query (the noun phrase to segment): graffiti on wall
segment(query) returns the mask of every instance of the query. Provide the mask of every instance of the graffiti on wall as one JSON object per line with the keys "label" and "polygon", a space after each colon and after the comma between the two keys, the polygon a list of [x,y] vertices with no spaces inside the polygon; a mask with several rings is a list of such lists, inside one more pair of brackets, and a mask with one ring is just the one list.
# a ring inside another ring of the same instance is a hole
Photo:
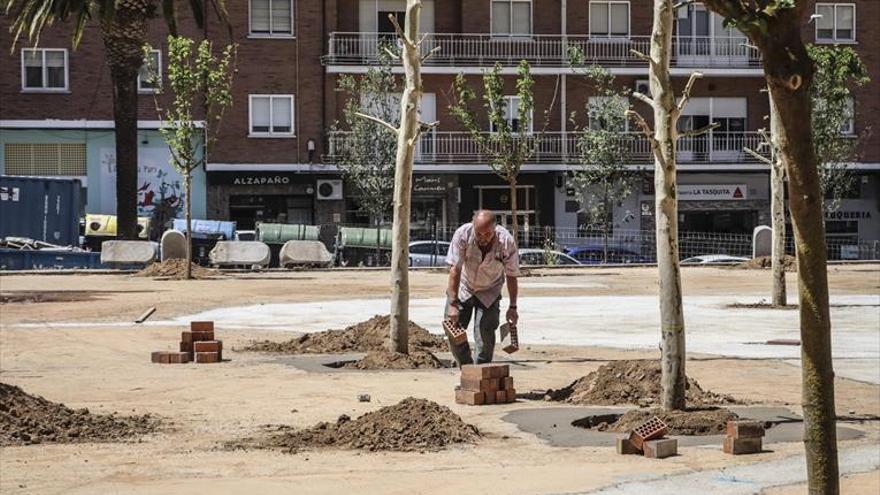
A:
{"label": "graffiti on wall", "polygon": [[[182,177],[169,162],[170,154],[166,148],[150,147],[140,147],[138,153],[138,216],[150,217],[160,216],[164,218],[183,217],[183,202],[184,194]],[[105,193],[101,195],[101,213],[115,214],[116,208],[115,190],[116,170],[116,156],[114,148],[103,148],[100,153],[101,173],[101,188]]]}

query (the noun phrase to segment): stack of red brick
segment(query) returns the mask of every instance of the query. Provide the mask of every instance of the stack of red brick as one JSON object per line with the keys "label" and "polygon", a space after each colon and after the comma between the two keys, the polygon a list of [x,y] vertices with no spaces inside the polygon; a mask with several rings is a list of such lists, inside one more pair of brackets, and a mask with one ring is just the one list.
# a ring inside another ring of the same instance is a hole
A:
{"label": "stack of red brick", "polygon": [[182,332],[179,347],[179,352],[165,351],[152,352],[152,362],[165,364],[194,362],[199,363],[217,363],[222,361],[222,341],[214,339],[214,325],[212,321],[191,322],[191,330]]}
{"label": "stack of red brick", "polygon": [[763,449],[763,438],[765,434],[765,429],[763,423],[758,421],[736,421],[732,420],[727,422],[727,432],[723,445],[723,451],[728,454],[736,455],[760,453]]}
{"label": "stack of red brick", "polygon": [[513,381],[513,377],[509,376],[509,365],[490,364],[464,365],[461,369],[460,385],[456,387],[455,396],[457,403],[471,405],[483,405],[507,403],[515,402],[516,394]]}
{"label": "stack of red brick", "polygon": [[617,450],[618,454],[641,454],[649,458],[655,458],[660,459],[672,456],[677,455],[677,439],[663,438],[668,431],[668,427],[663,421],[655,417],[636,428],[630,433],[629,437],[619,437],[617,440]]}

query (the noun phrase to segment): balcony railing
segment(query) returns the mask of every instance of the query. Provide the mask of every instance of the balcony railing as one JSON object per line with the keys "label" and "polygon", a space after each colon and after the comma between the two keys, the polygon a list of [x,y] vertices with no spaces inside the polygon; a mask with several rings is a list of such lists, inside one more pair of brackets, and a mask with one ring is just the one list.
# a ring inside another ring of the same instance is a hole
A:
{"label": "balcony railing", "polygon": [[[545,35],[517,36],[484,34],[458,34],[429,33],[420,48],[426,54],[436,46],[440,50],[426,61],[424,65],[457,67],[468,66],[490,66],[498,62],[506,66],[514,66],[524,59],[536,67],[569,67],[567,47],[578,47],[584,54],[586,64],[597,64],[609,67],[647,67],[646,62],[631,53],[631,49],[647,54],[650,50],[650,36],[612,37]],[[673,43],[672,67],[695,68],[759,68],[761,62],[758,54],[747,46],[745,37],[675,37]],[[327,65],[369,65],[378,62],[385,46],[395,46],[395,38],[387,33],[345,32],[334,32],[330,34],[328,53],[323,59]]]}
{"label": "balcony railing", "polygon": [[[758,150],[762,137],[756,132],[727,132],[711,131],[705,135],[681,137],[678,141],[678,162],[692,164],[726,163],[737,164],[753,164],[761,162],[743,151],[744,147]],[[419,140],[415,163],[426,164],[452,164],[487,163],[486,156],[471,136],[465,132],[437,132],[423,134]],[[528,164],[579,164],[578,134],[570,132],[547,132],[537,144],[537,149]],[[635,164],[649,164],[654,162],[650,144],[643,134],[638,132],[621,133],[621,139],[628,143],[630,152],[629,162]],[[324,159],[329,163],[335,162],[339,150],[348,145],[350,135],[346,132],[330,133],[328,152]],[[523,134],[521,139],[537,140],[536,134]]]}

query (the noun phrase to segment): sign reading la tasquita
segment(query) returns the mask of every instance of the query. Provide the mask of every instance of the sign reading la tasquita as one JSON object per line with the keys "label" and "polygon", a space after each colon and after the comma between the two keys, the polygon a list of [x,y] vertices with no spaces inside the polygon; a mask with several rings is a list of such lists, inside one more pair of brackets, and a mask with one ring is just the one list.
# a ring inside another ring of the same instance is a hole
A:
{"label": "sign reading la tasquita", "polygon": [[870,219],[871,215],[870,211],[825,211],[825,218],[831,220],[849,220]]}

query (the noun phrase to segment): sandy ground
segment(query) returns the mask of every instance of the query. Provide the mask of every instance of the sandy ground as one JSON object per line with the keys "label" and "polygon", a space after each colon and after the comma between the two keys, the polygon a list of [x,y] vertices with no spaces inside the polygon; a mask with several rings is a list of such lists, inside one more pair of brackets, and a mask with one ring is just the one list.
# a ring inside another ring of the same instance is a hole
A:
{"label": "sandy ground", "polygon": [[[762,456],[730,457],[711,447],[682,448],[679,456],[661,461],[616,456],[609,448],[554,448],[499,418],[513,409],[552,406],[541,402],[519,401],[515,404],[475,408],[453,404],[454,371],[308,373],[272,356],[237,352],[233,349],[255,337],[283,340],[293,334],[276,330],[222,328],[218,333],[225,343],[227,362],[208,366],[163,366],[149,364],[149,351],[174,348],[180,325],[59,326],[71,322],[120,322],[133,320],[150,305],[158,308],[152,320],[163,321],[211,309],[266,303],[297,303],[343,299],[346,294],[366,299],[387,297],[387,272],[336,272],[245,275],[205,281],[157,281],[126,276],[48,275],[0,276],[3,296],[26,291],[81,291],[81,301],[3,304],[0,308],[0,379],[55,401],[92,410],[159,414],[168,419],[169,428],[140,442],[119,444],[46,445],[0,448],[0,491],[4,493],[188,493],[198,488],[217,494],[250,493],[542,493],[585,492],[638,477],[652,477],[776,460],[803,454],[801,443],[775,444]],[[271,452],[227,452],[218,448],[223,441],[250,434],[266,423],[305,426],[343,414],[358,415],[409,396],[424,397],[449,406],[486,435],[478,445],[425,454],[322,451],[288,455]],[[728,359],[698,353],[688,362],[688,372],[706,388],[766,404],[787,405],[799,412],[800,368],[776,359]],[[612,359],[658,356],[656,351],[581,346],[533,345],[515,356],[523,365],[514,368],[519,391],[561,386]],[[524,280],[523,297],[648,296],[656,293],[654,270],[638,269],[547,270]],[[760,295],[768,290],[769,272],[708,268],[683,269],[685,296]],[[832,296],[875,296],[880,293],[880,269],[877,265],[836,266],[829,270]],[[880,415],[880,386],[839,377],[836,383],[838,411]],[[412,275],[413,298],[434,298],[443,292],[445,277],[442,273],[418,271]],[[844,477],[843,494],[877,493],[879,471]],[[842,443],[841,449],[880,444],[880,423],[850,424],[867,432],[865,439]],[[793,486],[766,493],[804,493],[804,487]],[[370,393],[371,403],[357,402],[358,393]],[[796,294],[792,276],[790,294]]]}

